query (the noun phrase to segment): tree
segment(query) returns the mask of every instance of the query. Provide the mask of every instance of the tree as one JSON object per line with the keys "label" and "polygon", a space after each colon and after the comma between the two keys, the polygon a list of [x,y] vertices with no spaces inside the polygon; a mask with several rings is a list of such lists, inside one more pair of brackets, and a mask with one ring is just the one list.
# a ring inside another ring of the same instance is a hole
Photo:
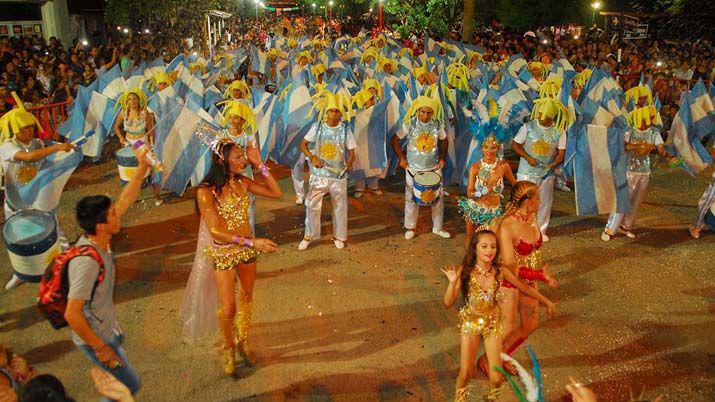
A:
{"label": "tree", "polygon": [[466,43],[470,43],[472,39],[473,31],[473,25],[475,8],[475,4],[474,0],[464,0],[463,11],[462,41]]}

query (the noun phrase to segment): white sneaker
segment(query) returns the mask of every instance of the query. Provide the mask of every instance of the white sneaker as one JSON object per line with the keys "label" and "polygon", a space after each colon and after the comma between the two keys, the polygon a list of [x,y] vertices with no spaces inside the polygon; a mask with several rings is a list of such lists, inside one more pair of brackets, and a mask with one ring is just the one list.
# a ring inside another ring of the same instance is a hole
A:
{"label": "white sneaker", "polygon": [[434,234],[442,238],[448,239],[451,238],[451,234],[450,233],[440,229],[441,230],[437,230],[433,229],[432,232]]}
{"label": "white sneaker", "polygon": [[610,235],[604,231],[601,236],[601,240],[606,242],[611,240],[611,235]]}
{"label": "white sneaker", "polygon": [[555,185],[555,188],[560,191],[565,192],[571,192],[571,189],[565,183],[558,181],[557,181]]}
{"label": "white sneaker", "polygon": [[297,205],[302,205],[304,202],[304,198],[302,197],[297,197],[295,203]]}
{"label": "white sneaker", "polygon": [[406,240],[410,240],[414,238],[415,234],[414,230],[407,230],[404,235],[404,236]]}
{"label": "white sneaker", "polygon": [[336,239],[334,239],[334,244],[337,249],[343,249],[345,246],[344,242],[340,240]]}
{"label": "white sneaker", "polygon": [[379,189],[376,189],[373,191],[375,195],[380,196],[384,195],[383,194],[383,191]]}
{"label": "white sneaker", "polygon": [[548,242],[550,239],[548,235],[544,234],[542,234],[542,241],[544,242]]}
{"label": "white sneaker", "polygon": [[303,251],[307,249],[310,243],[311,242],[305,239],[304,239],[299,243],[298,248],[298,250]]}
{"label": "white sneaker", "polygon": [[158,206],[156,207],[163,205],[163,200],[161,199],[156,199],[155,202],[155,206]]}
{"label": "white sneaker", "polygon": [[5,290],[9,290],[16,287],[20,286],[26,282],[24,281],[14,274],[13,274],[12,278],[9,280],[5,286]]}
{"label": "white sneaker", "polygon": [[354,194],[354,198],[357,199],[361,198],[363,196],[363,192],[361,191],[356,191]]}

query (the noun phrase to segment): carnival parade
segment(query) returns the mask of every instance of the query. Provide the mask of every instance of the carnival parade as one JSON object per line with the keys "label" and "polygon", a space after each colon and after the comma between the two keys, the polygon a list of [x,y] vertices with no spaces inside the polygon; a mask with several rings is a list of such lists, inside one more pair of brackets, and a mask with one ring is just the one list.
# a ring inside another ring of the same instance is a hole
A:
{"label": "carnival parade", "polygon": [[[626,13],[601,12],[601,2],[592,3],[593,19],[602,14],[604,27],[550,27],[519,32],[495,23],[480,27],[464,23],[447,34],[399,30],[397,5],[375,2],[364,19],[350,18],[350,3],[291,7],[279,4],[248,4],[246,17],[212,9],[198,20],[202,35],[173,37],[153,28],[122,27],[64,47],[56,37],[1,35],[0,132],[4,204],[0,321],[0,401],[146,400],[237,401],[305,400],[310,401],[711,401],[715,396],[712,268],[715,264],[715,84],[715,48],[706,33],[694,43],[641,38],[619,25]],[[694,59],[668,71],[665,66],[685,48]]]}

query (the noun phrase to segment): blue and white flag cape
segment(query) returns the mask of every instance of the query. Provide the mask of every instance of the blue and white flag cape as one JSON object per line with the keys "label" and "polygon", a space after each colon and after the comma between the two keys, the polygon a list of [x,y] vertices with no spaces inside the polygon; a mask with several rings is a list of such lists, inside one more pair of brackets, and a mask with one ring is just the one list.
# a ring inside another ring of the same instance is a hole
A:
{"label": "blue and white flag cape", "polygon": [[[58,206],[63,189],[68,180],[83,158],[81,153],[74,151],[68,152],[56,152],[43,159],[38,172],[34,178],[26,184],[18,187],[16,197],[22,200],[22,204],[28,206],[28,208],[48,212],[54,211]],[[6,187],[6,191],[12,191],[16,188],[10,187]]]}

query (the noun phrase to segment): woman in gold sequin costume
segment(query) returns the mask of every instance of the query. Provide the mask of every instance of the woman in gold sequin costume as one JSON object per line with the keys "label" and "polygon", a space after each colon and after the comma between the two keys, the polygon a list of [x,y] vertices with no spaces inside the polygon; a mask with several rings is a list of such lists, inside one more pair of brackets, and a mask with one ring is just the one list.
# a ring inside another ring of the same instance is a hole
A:
{"label": "woman in gold sequin costume", "polygon": [[[507,276],[502,284],[504,298],[500,303],[504,324],[504,337],[503,348],[505,353],[511,355],[539,325],[538,306],[540,302],[548,307],[549,317],[555,312],[555,305],[538,292],[538,282],[543,282],[555,288],[558,284],[548,271],[548,264],[544,264],[541,257],[541,250],[543,239],[536,221],[536,216],[540,203],[540,194],[538,185],[528,181],[518,181],[513,188],[498,232],[503,267],[528,285],[530,292],[524,292]],[[479,366],[484,371],[486,362],[482,356]],[[514,367],[506,365],[506,369],[514,373]],[[517,318],[521,319],[517,327]]]}
{"label": "woman in gold sequin costume", "polygon": [[[217,146],[208,175],[197,191],[197,201],[201,216],[199,243],[208,234],[213,241],[198,251],[196,258],[208,258],[212,263],[214,280],[220,305],[217,315],[223,338],[223,370],[228,375],[235,375],[235,350],[237,349],[246,364],[251,365],[256,359],[247,347],[247,336],[252,314],[253,288],[256,276],[256,258],[262,252],[275,252],[278,246],[269,239],[254,238],[249,222],[249,193],[271,198],[279,198],[282,194],[278,184],[262,162],[257,148],[244,148],[228,140],[222,140]],[[204,325],[207,318],[181,312],[186,317],[184,323],[189,336],[198,335],[190,332],[191,328]],[[209,297],[201,292],[191,295],[188,289],[182,309],[191,310],[192,306],[186,304],[206,302],[192,300]],[[263,181],[253,180],[242,174],[249,165],[263,176]],[[235,286],[236,276],[240,283],[240,305],[236,313]],[[193,278],[189,277],[190,287]]]}
{"label": "woman in gold sequin costume", "polygon": [[494,368],[502,365],[502,333],[503,329],[502,316],[498,301],[501,297],[501,287],[504,279],[513,282],[518,289],[535,297],[539,297],[549,304],[550,302],[527,285],[523,283],[509,270],[503,269],[497,264],[499,253],[496,234],[489,230],[480,230],[474,235],[460,267],[451,266],[442,270],[450,282],[444,296],[444,303],[448,308],[454,303],[461,290],[465,304],[459,311],[461,343],[460,371],[456,381],[456,390],[455,401],[466,401],[470,392],[468,382],[475,375],[474,368],[481,335],[484,340],[484,347],[489,365],[488,373],[490,388],[484,396],[485,401],[496,401],[503,391],[503,378]]}

